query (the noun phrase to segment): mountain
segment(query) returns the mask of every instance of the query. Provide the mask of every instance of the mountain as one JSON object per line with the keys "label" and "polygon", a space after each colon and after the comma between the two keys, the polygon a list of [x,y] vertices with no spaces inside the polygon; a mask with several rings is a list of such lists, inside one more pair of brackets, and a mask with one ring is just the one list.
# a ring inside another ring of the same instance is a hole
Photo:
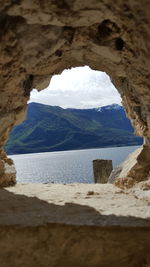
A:
{"label": "mountain", "polygon": [[56,106],[51,106],[35,103],[30,103],[28,106],[26,120],[14,128],[8,141],[5,146],[5,151],[9,154],[33,153],[51,151],[68,150],[79,149],[94,148],[107,147],[122,146],[137,145],[142,143],[142,137],[135,137],[133,133],[133,129],[130,122],[126,117],[123,107],[116,104],[94,109],[74,109],[70,108],[66,109]]}

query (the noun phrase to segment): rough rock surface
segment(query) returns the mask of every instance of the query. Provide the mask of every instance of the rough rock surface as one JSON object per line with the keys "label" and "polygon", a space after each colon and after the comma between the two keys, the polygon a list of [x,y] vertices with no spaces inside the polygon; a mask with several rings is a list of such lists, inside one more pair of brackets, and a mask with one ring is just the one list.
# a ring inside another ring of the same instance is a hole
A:
{"label": "rough rock surface", "polygon": [[77,66],[88,65],[93,69],[107,72],[116,87],[121,94],[126,111],[135,129],[136,134],[146,137],[146,141],[147,149],[150,149],[150,93],[149,89],[150,67],[150,0],[128,0],[124,1],[120,0],[115,1],[109,0],[89,0],[85,1],[77,0],[58,0],[41,1],[33,0],[29,1],[23,0],[0,0],[0,78],[0,148],[5,143],[12,127],[23,118],[30,92],[33,87],[40,89],[45,88],[53,74],[60,73],[63,69]]}
{"label": "rough rock surface", "polygon": [[[117,267],[150,267],[150,256],[149,252],[150,242],[150,190],[143,181],[133,190],[121,190],[112,185],[89,184],[51,185],[33,184],[19,185],[5,189],[0,189],[0,251],[1,267],[9,267],[11,262],[11,267],[18,267],[22,266],[31,267],[35,266],[54,267],[70,266],[93,267],[110,267],[108,266]],[[146,190],[141,190],[141,186],[145,186]]]}
{"label": "rough rock surface", "polygon": [[2,151],[1,150],[0,156],[1,154],[0,161],[0,187],[4,187],[9,185],[10,186],[15,184],[16,182],[16,172],[15,167],[13,163],[13,160],[7,157],[6,153]]}
{"label": "rough rock surface", "polygon": [[138,182],[149,179],[150,177],[150,152],[148,147],[144,145],[143,145],[131,154],[128,157],[125,161],[114,169],[109,177],[108,181],[109,183],[113,183],[116,179],[125,178],[131,178],[133,181]]}

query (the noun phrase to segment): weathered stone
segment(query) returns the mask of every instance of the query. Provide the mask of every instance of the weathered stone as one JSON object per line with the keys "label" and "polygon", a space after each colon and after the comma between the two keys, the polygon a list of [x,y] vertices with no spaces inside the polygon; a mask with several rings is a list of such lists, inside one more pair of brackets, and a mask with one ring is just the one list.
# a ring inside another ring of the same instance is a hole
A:
{"label": "weathered stone", "polygon": [[0,176],[4,174],[5,170],[5,164],[3,160],[0,160]]}
{"label": "weathered stone", "polygon": [[96,159],[98,160],[93,160],[93,167],[94,179],[95,183],[107,183],[108,181],[109,176],[113,168],[112,165],[112,160]]}
{"label": "weathered stone", "polygon": [[[77,66],[88,65],[93,69],[107,72],[116,87],[120,93],[128,116],[131,120],[137,134],[146,137],[145,144],[147,148],[143,147],[138,156],[138,161],[135,160],[131,167],[132,180],[136,179],[140,180],[148,177],[149,161],[148,153],[150,146],[150,93],[149,88],[150,66],[150,0],[119,0],[115,1],[109,0],[100,1],[96,0],[59,0],[39,1],[33,0],[29,1],[23,0],[0,0],[0,129],[0,149],[4,145],[13,126],[21,120],[25,111],[31,87],[42,89],[47,86],[52,75],[59,73],[64,69]],[[0,197],[0,267],[19,267],[25,265],[29,267],[38,266],[51,267],[76,266],[89,267],[104,266],[126,267],[141,266],[146,267],[150,266],[150,257],[149,253],[150,239],[149,188],[148,184],[127,192],[112,185],[62,185],[17,185],[6,190],[1,188]],[[0,156],[1,171],[4,186],[14,181],[14,173],[9,167],[6,174],[4,170],[8,163],[6,156],[1,149]]]}
{"label": "weathered stone", "polygon": [[6,161],[2,160],[0,162],[0,187],[12,186],[13,185],[16,183],[16,172],[15,167],[12,160],[8,158],[7,159]]}
{"label": "weathered stone", "polygon": [[149,251],[150,241],[150,210],[148,205],[150,198],[146,200],[143,190],[131,190],[126,192],[110,184],[82,184],[62,185],[58,184],[52,185],[33,184],[19,185],[5,189],[0,189],[0,267],[7,267],[18,267],[24,266],[31,267],[37,266],[52,267],[100,267],[98,266],[106,267],[110,266],[115,267],[150,267],[150,255]]}
{"label": "weathered stone", "polygon": [[[119,0],[115,3],[111,0],[105,0],[101,1],[93,0],[82,1],[77,0],[71,1],[66,0],[62,1],[48,0],[50,1],[32,1],[18,0],[20,1],[0,0],[1,9],[0,16],[0,82],[0,147],[2,147],[6,141],[12,128],[20,119],[25,111],[30,92],[33,87],[42,89],[47,86],[50,78],[55,74],[60,73],[63,69],[77,66],[88,65],[93,69],[107,72],[110,76],[112,81],[120,93],[128,116],[131,120],[137,134],[150,139],[150,94],[149,90],[150,64],[150,36],[149,32],[150,24],[150,1],[146,0],[134,1],[136,0],[126,0],[126,2]],[[133,176],[136,178],[138,170],[137,168]]]}
{"label": "weathered stone", "polygon": [[134,186],[136,181],[132,178],[130,177],[126,177],[122,178],[119,178],[115,179],[114,184],[116,186],[122,189],[128,189],[133,187]]}
{"label": "weathered stone", "polygon": [[[149,179],[150,173],[150,149],[147,145],[143,145],[131,154],[128,157],[123,163],[114,169],[109,177],[108,181],[109,183],[113,183],[116,179],[121,178],[123,178],[123,180],[126,178],[130,178],[134,179],[134,181],[138,182]],[[118,183],[117,181],[116,185]]]}
{"label": "weathered stone", "polygon": [[0,157],[1,155],[0,160],[0,187],[10,186],[15,184],[16,182],[16,172],[14,164],[12,160],[13,159],[8,158],[6,154],[2,149],[0,152]]}

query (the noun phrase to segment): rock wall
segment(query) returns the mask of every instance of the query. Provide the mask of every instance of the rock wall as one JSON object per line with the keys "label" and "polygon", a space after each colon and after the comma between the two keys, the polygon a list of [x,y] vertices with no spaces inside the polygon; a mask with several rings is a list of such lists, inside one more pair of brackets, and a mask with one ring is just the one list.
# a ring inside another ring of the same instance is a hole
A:
{"label": "rock wall", "polygon": [[146,180],[148,180],[150,177],[150,154],[149,147],[145,145],[143,145],[131,154],[128,157],[125,161],[114,169],[109,177],[108,182],[110,183],[114,183],[120,187],[124,187],[122,188],[126,187],[124,186],[131,187],[133,186],[135,182],[140,182]]}
{"label": "rock wall", "polygon": [[[28,98],[33,87],[40,89],[45,88],[48,84],[51,76],[62,71],[63,69],[77,66],[88,65],[93,69],[104,71],[111,77],[112,81],[120,93],[127,113],[135,129],[136,134],[146,137],[146,147],[150,149],[150,95],[149,87],[150,67],[150,0],[125,0],[127,1],[117,0],[115,2],[111,0],[88,0],[84,1],[76,0],[52,0],[46,1],[28,0],[0,0],[0,66],[0,141],[1,148],[6,141],[12,127],[22,119],[24,115]],[[0,185],[11,184],[5,180],[3,174],[0,179]],[[7,159],[3,157],[1,152],[1,162],[7,162]],[[144,162],[148,159],[145,157]]]}

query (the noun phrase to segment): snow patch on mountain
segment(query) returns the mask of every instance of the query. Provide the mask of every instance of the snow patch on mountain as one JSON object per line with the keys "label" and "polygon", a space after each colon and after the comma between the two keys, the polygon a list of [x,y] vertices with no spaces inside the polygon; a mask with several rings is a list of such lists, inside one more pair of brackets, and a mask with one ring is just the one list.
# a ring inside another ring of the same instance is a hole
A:
{"label": "snow patch on mountain", "polygon": [[123,107],[117,104],[114,104],[110,105],[101,107],[94,109],[98,112],[100,112],[108,110],[118,110],[123,109]]}

